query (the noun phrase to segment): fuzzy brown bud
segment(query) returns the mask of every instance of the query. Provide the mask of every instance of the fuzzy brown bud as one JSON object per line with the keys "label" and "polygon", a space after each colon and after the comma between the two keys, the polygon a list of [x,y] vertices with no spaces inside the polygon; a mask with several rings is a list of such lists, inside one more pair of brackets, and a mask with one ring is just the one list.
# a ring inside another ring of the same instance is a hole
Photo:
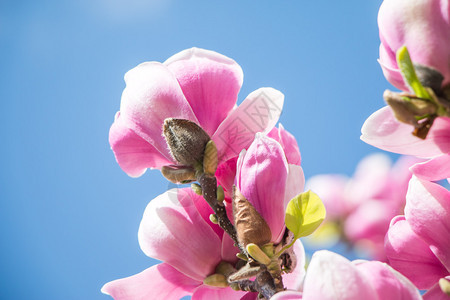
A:
{"label": "fuzzy brown bud", "polygon": [[195,123],[189,120],[167,118],[164,122],[164,127],[163,132],[173,158],[181,165],[193,166],[203,162],[204,153],[206,144],[210,141],[210,138],[206,132],[199,126]]}

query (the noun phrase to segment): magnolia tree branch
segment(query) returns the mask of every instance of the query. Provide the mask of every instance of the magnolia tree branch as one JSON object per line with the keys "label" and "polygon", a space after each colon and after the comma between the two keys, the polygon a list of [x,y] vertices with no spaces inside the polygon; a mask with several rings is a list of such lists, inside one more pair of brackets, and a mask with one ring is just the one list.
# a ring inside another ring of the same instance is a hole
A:
{"label": "magnolia tree branch", "polygon": [[217,180],[215,176],[211,176],[204,173],[200,173],[196,178],[200,185],[202,189],[202,193],[204,198],[213,210],[218,220],[218,224],[232,239],[237,246],[239,246],[236,230],[235,228],[227,216],[226,209],[223,203],[217,200]]}

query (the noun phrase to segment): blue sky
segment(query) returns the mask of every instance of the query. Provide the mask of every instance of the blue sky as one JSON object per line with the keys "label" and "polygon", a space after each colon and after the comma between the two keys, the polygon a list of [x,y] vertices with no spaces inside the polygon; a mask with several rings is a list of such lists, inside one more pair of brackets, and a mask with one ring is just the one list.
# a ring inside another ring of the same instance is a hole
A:
{"label": "blue sky", "polygon": [[170,187],[157,171],[148,172],[139,179],[129,178],[117,165],[108,143],[108,130],[119,107],[125,72],[142,62],[151,60],[162,61],[179,51],[194,46],[214,50],[235,59],[244,69],[244,83],[239,98],[239,103],[252,91],[263,86],[271,86],[285,93],[285,106],[280,120],[286,128],[296,136],[302,153],[304,170],[307,177],[321,173],[342,173],[350,175],[361,157],[378,150],[359,141],[360,129],[366,117],[383,105],[382,92],[390,86],[383,77],[377,61],[379,41],[376,17],[380,1],[207,1],[157,0],[0,1],[0,54],[1,139],[0,198],[1,274],[0,287],[2,299],[109,299],[100,293],[101,286],[108,281],[134,274],[156,262],[141,253],[137,240],[137,230],[145,207],[150,200]]}

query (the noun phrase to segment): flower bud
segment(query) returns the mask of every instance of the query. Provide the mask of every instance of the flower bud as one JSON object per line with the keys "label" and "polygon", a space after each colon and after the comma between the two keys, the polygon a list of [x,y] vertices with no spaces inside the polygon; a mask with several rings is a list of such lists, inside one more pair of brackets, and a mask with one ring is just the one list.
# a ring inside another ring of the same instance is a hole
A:
{"label": "flower bud", "polygon": [[195,171],[193,168],[184,166],[164,166],[161,168],[161,172],[164,177],[173,183],[179,184],[180,183],[187,183],[195,180]]}
{"label": "flower bud", "polygon": [[263,245],[270,242],[272,236],[270,228],[267,223],[254,207],[240,192],[236,187],[233,187],[233,198],[232,205],[233,209],[234,223],[236,228],[238,240],[242,248],[246,248],[247,245],[251,243],[258,245]]}
{"label": "flower bud", "polygon": [[228,287],[228,283],[226,278],[224,275],[216,273],[205,278],[203,281],[204,284],[209,286],[216,287]]}
{"label": "flower bud", "polygon": [[171,153],[174,159],[181,165],[193,166],[201,162],[202,164],[206,145],[210,139],[207,133],[199,126],[195,123],[189,120],[167,118],[164,122],[164,134]]}

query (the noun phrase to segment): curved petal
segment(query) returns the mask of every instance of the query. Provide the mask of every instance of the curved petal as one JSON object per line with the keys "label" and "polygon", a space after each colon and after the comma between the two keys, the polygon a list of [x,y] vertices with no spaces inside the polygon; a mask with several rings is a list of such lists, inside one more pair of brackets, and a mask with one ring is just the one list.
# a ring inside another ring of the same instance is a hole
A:
{"label": "curved petal", "polygon": [[316,252],[313,256],[307,271],[304,284],[303,299],[332,300],[356,300],[360,299],[371,300],[376,300],[378,299],[370,283],[366,277],[358,271],[357,267],[352,264],[349,260],[337,254],[324,250]]}
{"label": "curved petal", "polygon": [[235,110],[234,109],[220,125],[212,138],[216,144],[219,152],[219,160],[224,161],[234,157],[238,156],[241,150],[246,148],[250,145],[254,138],[255,133],[259,132],[268,133],[275,125],[278,121],[283,105],[284,99],[284,95],[280,92],[272,88],[261,88],[251,93]]}
{"label": "curved petal", "polygon": [[231,263],[235,263],[238,259],[237,260],[236,254],[240,252],[239,248],[234,245],[234,242],[229,235],[225,232],[223,234],[221,252],[222,260],[224,260]]}
{"label": "curved petal", "polygon": [[246,199],[250,202],[266,221],[270,228],[272,233],[272,242],[279,243],[285,228],[284,219],[285,212],[284,207],[284,201],[286,182],[288,171],[288,165],[283,151],[280,144],[274,140],[268,137],[258,133],[254,141],[250,146],[244,156],[239,157],[237,175],[237,186]]}
{"label": "curved petal", "polygon": [[280,123],[278,128],[274,127],[267,135],[275,140],[280,143],[286,155],[288,163],[290,164],[301,165],[301,156],[299,148],[296,140],[294,136],[286,130],[284,128],[282,124]]}
{"label": "curved petal", "polygon": [[207,299],[216,300],[239,300],[248,293],[247,292],[241,291],[235,291],[228,287],[226,288],[217,288],[211,287],[204,285],[202,285],[197,288],[192,296],[191,300],[203,300]]}
{"label": "curved petal", "polygon": [[145,210],[138,234],[139,241],[141,248],[146,255],[163,261],[169,264],[182,273],[196,280],[202,281],[207,276],[213,273],[216,266],[221,260],[220,250],[221,246],[221,240],[214,231],[205,221],[197,209],[194,201],[204,201],[200,196],[196,194],[189,188],[183,189],[173,189],[159,196],[150,202]]}
{"label": "curved petal", "polygon": [[139,136],[155,147],[159,151],[167,157],[170,157],[167,145],[163,135],[163,123],[166,118],[172,118],[187,119],[197,123],[198,122],[177,81],[173,74],[163,64],[156,62],[147,62],[139,65],[126,73],[125,76],[126,87],[123,91],[120,110],[124,125],[132,130]]}
{"label": "curved petal", "polygon": [[419,289],[428,289],[442,277],[449,273],[442,264],[431,251],[427,244],[418,236],[412,231],[404,216],[398,216],[392,220],[389,230],[386,235],[385,244],[385,252],[391,266],[400,272],[412,281]]}
{"label": "curved petal", "polygon": [[[415,63],[434,67],[442,73],[445,79],[444,84],[450,83],[450,57],[447,50],[450,49],[450,7],[448,1],[444,0],[384,0],[381,6],[378,15],[378,22],[381,42],[392,58],[400,47],[407,46],[412,60]],[[392,69],[398,69],[395,59],[390,58],[386,62],[382,56],[383,63],[387,65]]]}
{"label": "curved petal", "polygon": [[417,164],[411,167],[411,172],[417,177],[424,180],[431,181],[438,181],[443,179],[450,178],[450,154],[446,154],[435,158],[425,162]]}
{"label": "curved petal", "polygon": [[271,300],[300,300],[304,298],[302,298],[302,294],[301,292],[293,291],[289,291],[289,290],[287,291],[279,292],[272,297]]}
{"label": "curved petal", "polygon": [[379,299],[388,300],[395,300],[402,299],[409,300],[422,299],[418,290],[408,279],[384,263],[377,261],[371,261],[367,262],[363,262],[355,264],[359,272],[365,275],[372,285]]}
{"label": "curved petal", "polygon": [[292,273],[284,274],[282,277],[284,286],[289,290],[294,290],[299,291],[301,289],[306,272],[305,267],[306,262],[305,251],[303,245],[299,239],[293,245],[294,249],[293,250],[296,256],[296,261],[297,261],[295,269]]}
{"label": "curved petal", "polygon": [[[426,300],[447,300],[450,298],[449,295],[445,294],[440,287],[439,283],[437,283],[423,295],[423,299]],[[450,280],[450,276],[447,276],[446,278],[449,282]]]}
{"label": "curved petal", "polygon": [[224,188],[225,194],[226,199],[231,199],[232,195],[232,187],[234,183],[236,175],[237,167],[237,161],[238,157],[234,157],[218,165],[215,175],[219,184]]}
{"label": "curved petal", "polygon": [[117,113],[115,120],[110,129],[109,136],[109,142],[119,165],[130,177],[138,177],[145,173],[147,168],[160,168],[165,165],[173,164],[171,157],[167,157],[153,146],[125,125],[120,117],[120,113]]}
{"label": "curved petal", "polygon": [[133,300],[162,299],[178,299],[191,294],[202,282],[197,281],[190,278],[179,272],[168,264],[162,263],[151,267],[138,274],[125,278],[112,281],[104,285],[101,290],[104,294],[112,296],[116,300]]}
{"label": "curved petal", "polygon": [[398,122],[395,118],[390,108],[386,106],[372,114],[365,122],[361,130],[362,133],[361,140],[371,145],[384,150],[396,153],[416,156],[421,157],[432,157],[450,152],[450,118],[444,117],[438,117],[435,121],[426,139],[423,140],[412,135],[413,127],[403,123]]}
{"label": "curved petal", "polygon": [[410,182],[405,210],[405,216],[413,231],[427,243],[432,251],[450,273],[450,206],[450,192],[443,187],[437,184],[419,179],[413,176]]}
{"label": "curved petal", "polygon": [[243,73],[241,67],[233,60],[216,52],[197,48],[191,48],[176,54],[168,59],[164,63],[175,76],[178,81],[185,96],[196,116],[202,128],[211,136],[226,117],[236,103],[238,93],[241,87],[243,80]]}
{"label": "curved petal", "polygon": [[285,191],[284,206],[284,210],[286,210],[287,205],[291,199],[304,191],[305,181],[304,173],[302,168],[298,165],[292,164],[288,164],[288,173],[286,181]]}

